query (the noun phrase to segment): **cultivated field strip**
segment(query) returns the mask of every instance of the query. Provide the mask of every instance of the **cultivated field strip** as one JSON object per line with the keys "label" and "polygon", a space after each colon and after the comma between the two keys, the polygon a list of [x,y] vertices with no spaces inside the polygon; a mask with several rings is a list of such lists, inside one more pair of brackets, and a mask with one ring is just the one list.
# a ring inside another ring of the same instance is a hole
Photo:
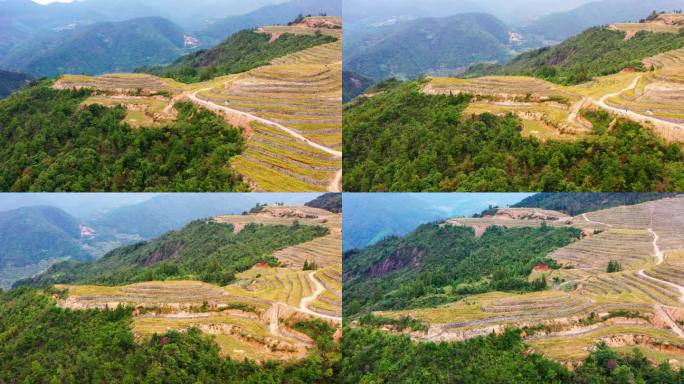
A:
{"label": "cultivated field strip", "polygon": [[662,250],[684,249],[684,237],[681,230],[684,226],[684,195],[678,197],[663,199],[626,207],[617,207],[600,211],[587,213],[587,217],[593,220],[608,224],[617,228],[635,229],[644,230],[651,229],[658,234],[658,245]]}
{"label": "cultivated field strip", "polygon": [[612,260],[620,260],[624,268],[633,268],[651,260],[653,256],[652,251],[652,242],[653,238],[648,232],[638,233],[625,233],[610,230],[591,236],[581,241],[575,242],[554,252],[549,256],[562,265],[582,269],[592,269],[604,273],[608,264]]}
{"label": "cultivated field strip", "polygon": [[307,260],[309,262],[315,262],[319,267],[323,267],[339,264],[342,251],[342,236],[341,232],[332,232],[328,235],[317,238],[309,242],[282,250],[275,253],[274,257],[278,258],[282,263],[292,268],[301,268]]}
{"label": "cultivated field strip", "polygon": [[[198,93],[200,99],[268,120],[291,129],[308,140],[328,148],[338,148],[341,144],[341,65],[317,64],[287,64],[261,67],[244,74],[220,87],[214,88]],[[325,151],[315,148],[304,141],[270,125],[254,122],[251,126],[246,151],[231,162],[232,167],[247,178],[258,191],[324,191],[337,189],[333,182],[341,167],[341,159]]]}
{"label": "cultivated field strip", "polygon": [[66,75],[57,80],[54,86],[57,89],[78,89],[87,88],[99,91],[121,94],[127,94],[150,95],[161,91],[165,91],[173,93],[179,93],[183,90],[179,87],[175,87],[168,82],[152,75],[140,74],[106,74],[108,75],[94,76]]}
{"label": "cultivated field strip", "polygon": [[581,98],[577,95],[551,83],[546,81],[530,77],[516,76],[490,76],[472,79],[442,78],[431,78],[429,84],[424,87],[424,91],[431,94],[456,94],[465,93],[475,95],[491,97],[502,100],[525,99],[528,101],[542,101],[560,97],[565,98],[569,101],[577,101]]}

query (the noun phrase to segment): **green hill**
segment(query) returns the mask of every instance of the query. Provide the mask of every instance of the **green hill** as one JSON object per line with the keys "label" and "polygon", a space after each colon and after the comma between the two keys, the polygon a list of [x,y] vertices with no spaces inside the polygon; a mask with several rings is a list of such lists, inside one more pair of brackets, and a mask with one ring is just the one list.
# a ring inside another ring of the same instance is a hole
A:
{"label": "green hill", "polygon": [[460,73],[470,65],[478,62],[505,61],[510,58],[512,53],[509,44],[508,27],[496,18],[487,14],[473,13],[440,18],[425,18],[402,22],[382,27],[370,28],[361,33],[356,33],[350,41],[345,41],[344,66],[346,71],[351,71],[378,81],[391,77],[408,78],[415,78],[427,73]]}
{"label": "green hill", "polygon": [[535,138],[522,136],[521,120],[511,115],[498,117],[488,113],[464,119],[463,113],[469,102],[470,96],[428,95],[421,92],[419,82],[409,82],[368,99],[362,99],[345,108],[343,125],[344,153],[343,165],[345,170],[343,178],[345,191],[462,191],[466,192],[525,191],[675,191],[684,189],[684,153],[679,145],[666,143],[651,131],[634,122],[619,119],[613,126],[611,116],[603,112],[591,112],[584,115],[594,124],[594,133],[574,142],[560,141],[541,142]]}
{"label": "green hill", "polygon": [[148,67],[138,68],[137,71],[150,73],[164,77],[169,77],[184,82],[189,83],[207,80],[219,76],[244,72],[257,67],[270,64],[270,60],[318,45],[337,41],[334,37],[319,34],[313,35],[302,35],[284,34],[274,42],[270,42],[270,35],[248,30],[244,30],[233,35],[212,49],[199,51],[189,55],[181,57],[172,64],[164,67]]}
{"label": "green hill", "polygon": [[306,203],[305,206],[316,208],[324,209],[334,213],[342,213],[342,193],[326,193],[311,201]]}
{"label": "green hill", "polygon": [[507,75],[529,75],[566,85],[583,83],[597,76],[602,76],[616,73],[628,67],[641,71],[651,69],[644,67],[641,61],[645,58],[684,47],[684,30],[678,34],[641,32],[625,42],[625,32],[610,30],[604,27],[595,27],[587,30],[579,35],[569,39],[556,46],[543,48],[524,53],[502,66],[482,64],[471,67],[465,77],[490,74]]}
{"label": "green hill", "polygon": [[161,127],[135,129],[124,123],[125,111],[122,107],[110,108],[98,105],[80,107],[81,102],[90,95],[90,91],[60,91],[51,89],[48,81],[17,93],[0,101],[0,162],[4,171],[0,175],[0,190],[7,191],[173,191],[222,191],[247,190],[246,186],[227,165],[229,158],[242,152],[243,140],[239,130],[226,124],[222,118],[208,111],[196,108],[192,103],[177,103],[178,119]]}
{"label": "green hill", "polygon": [[0,99],[10,95],[15,91],[28,84],[32,78],[28,74],[6,71],[0,70]]}
{"label": "green hill", "polygon": [[93,75],[114,72],[129,72],[138,66],[169,63],[185,53],[183,30],[172,22],[158,17],[147,17],[119,22],[104,22],[87,25],[49,34],[42,34],[19,44],[0,60],[0,66],[7,69],[43,76],[53,76],[64,73]]}
{"label": "green hill", "polygon": [[17,285],[41,286],[58,283],[101,284],[115,285],[143,281],[171,279],[197,279],[208,282],[225,285],[234,280],[234,275],[250,268],[258,262],[267,262],[273,265],[277,264],[277,260],[271,256],[277,250],[308,241],[327,234],[328,229],[318,226],[308,226],[296,224],[267,226],[255,224],[248,225],[237,234],[233,233],[233,225],[216,223],[212,221],[194,221],[178,231],[173,231],[155,240],[122,247],[114,250],[92,263],[82,263],[70,261],[54,265],[45,273],[33,278],[18,282]]}
{"label": "green hill", "polygon": [[35,206],[0,212],[0,268],[25,266],[38,263],[45,260],[68,257],[78,260],[88,260],[92,257],[80,247],[80,227],[77,220],[58,208],[43,206]]}
{"label": "green hill", "polygon": [[631,192],[629,193],[541,193],[531,196],[512,206],[521,208],[530,207],[561,211],[573,216],[588,212],[600,210],[618,206],[638,204],[644,202],[662,199],[678,195],[678,193],[645,193]]}
{"label": "green hill", "polygon": [[377,310],[431,306],[458,300],[464,295],[494,290],[507,291],[528,291],[545,289],[545,284],[538,282],[528,282],[527,277],[535,265],[542,263],[556,265],[546,255],[553,250],[564,246],[579,238],[580,230],[573,228],[554,228],[547,226],[506,229],[501,227],[490,227],[482,236],[477,237],[473,229],[468,227],[433,224],[426,224],[404,237],[391,237],[365,249],[347,252],[343,257],[344,285],[343,303],[346,315]]}

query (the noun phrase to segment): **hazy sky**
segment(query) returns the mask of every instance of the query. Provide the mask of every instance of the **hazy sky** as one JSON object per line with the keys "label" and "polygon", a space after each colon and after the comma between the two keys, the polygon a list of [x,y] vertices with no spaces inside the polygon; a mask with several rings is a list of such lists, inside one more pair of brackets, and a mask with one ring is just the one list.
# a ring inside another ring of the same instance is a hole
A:
{"label": "hazy sky", "polygon": [[48,4],[53,2],[57,2],[68,3],[74,1],[72,0],[32,0],[40,4]]}

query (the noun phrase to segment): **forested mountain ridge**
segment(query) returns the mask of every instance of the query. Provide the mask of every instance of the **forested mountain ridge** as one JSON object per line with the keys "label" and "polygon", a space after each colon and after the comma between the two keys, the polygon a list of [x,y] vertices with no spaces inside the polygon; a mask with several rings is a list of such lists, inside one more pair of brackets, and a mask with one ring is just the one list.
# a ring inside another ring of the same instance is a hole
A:
{"label": "forested mountain ridge", "polygon": [[594,27],[555,46],[542,48],[521,54],[508,63],[501,65],[491,65],[483,64],[472,66],[464,76],[499,75],[524,75],[533,76],[561,84],[571,85],[589,81],[595,77],[617,73],[626,68],[639,71],[651,70],[641,62],[645,58],[684,47],[684,33],[666,33],[640,32],[630,39],[625,40],[625,32],[609,29],[605,27]]}
{"label": "forested mountain ridge", "polygon": [[273,59],[319,45],[333,42],[337,40],[330,36],[320,34],[314,35],[296,35],[285,33],[273,42],[269,35],[249,30],[243,30],[229,37],[217,46],[210,49],[196,52],[179,58],[172,64],[160,67],[138,68],[138,72],[146,72],[163,77],[169,77],[187,83],[203,81],[219,76],[243,72],[268,64]]}
{"label": "forested mountain ridge", "polygon": [[643,202],[657,200],[677,196],[679,193],[657,193],[630,192],[626,193],[539,193],[527,198],[516,204],[511,207],[532,207],[565,212],[569,215],[574,216],[588,212],[600,210],[618,206],[639,204]]}
{"label": "forested mountain ridge", "polygon": [[41,76],[53,76],[66,73],[95,75],[105,73],[131,71],[138,66],[169,63],[185,52],[185,33],[180,27],[168,20],[158,17],[147,17],[118,22],[103,22],[65,30],[23,42],[0,60],[0,66],[7,69],[20,71]]}
{"label": "forested mountain ridge", "polygon": [[0,212],[0,268],[23,266],[34,264],[51,259],[67,257],[77,260],[88,260],[92,258],[80,245],[81,231],[79,222],[62,210],[53,207],[41,206],[20,208],[15,210]]}
{"label": "forested mountain ridge", "polygon": [[304,225],[269,225],[249,224],[236,233],[233,225],[199,220],[189,224],[179,231],[173,231],[155,240],[126,246],[113,250],[101,258],[91,263],[64,262],[53,266],[43,274],[17,283],[18,286],[24,285],[41,286],[70,283],[87,284],[105,284],[114,285],[142,281],[172,279],[194,279],[224,285],[235,280],[235,274],[247,270],[260,261],[275,265],[279,262],[271,255],[276,251],[283,248],[308,241],[327,234],[328,230],[324,227]]}
{"label": "forested mountain ridge", "polygon": [[461,295],[499,290],[506,291],[532,291],[546,288],[544,283],[528,282],[527,277],[534,267],[539,264],[555,265],[547,255],[555,249],[569,244],[579,238],[580,230],[573,228],[555,228],[548,226],[537,228],[514,228],[490,227],[479,237],[472,228],[434,223],[423,225],[405,237],[391,237],[365,249],[346,252],[343,257],[344,269],[344,308],[347,315],[377,310],[419,307],[427,307],[458,300]]}
{"label": "forested mountain ridge", "polygon": [[473,63],[492,61],[501,62],[511,58],[509,30],[507,26],[491,15],[479,13],[453,15],[443,18],[425,18],[397,23],[375,28],[369,28],[367,33],[359,33],[350,41],[345,42],[344,62],[346,71],[351,71],[370,78],[376,81],[380,81],[392,76],[403,78],[413,78],[430,73],[460,73]]}

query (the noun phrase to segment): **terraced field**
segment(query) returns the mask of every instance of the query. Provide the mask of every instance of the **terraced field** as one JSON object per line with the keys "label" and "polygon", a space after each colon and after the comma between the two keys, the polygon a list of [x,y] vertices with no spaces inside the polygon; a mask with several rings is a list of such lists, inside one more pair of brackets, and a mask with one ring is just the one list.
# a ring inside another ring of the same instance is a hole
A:
{"label": "terraced field", "polygon": [[518,116],[523,122],[524,129],[523,134],[536,137],[542,140],[572,140],[591,131],[590,123],[581,118],[578,113],[585,102],[581,94],[572,91],[566,87],[559,86],[536,78],[520,76],[491,76],[472,79],[442,78],[430,78],[429,82],[422,90],[429,94],[456,94],[465,93],[474,95],[474,99],[465,112],[467,116],[488,112],[500,115],[512,113]]}
{"label": "terraced field", "polygon": [[[68,298],[60,301],[60,305],[74,309],[115,307],[120,304],[135,307],[133,329],[136,337],[143,337],[173,329],[183,331],[193,326],[214,337],[223,354],[237,360],[247,358],[258,361],[295,359],[304,357],[315,344],[309,337],[287,326],[296,319],[318,318],[334,324],[341,324],[341,215],[310,207],[267,206],[261,212],[248,215],[215,217],[214,220],[233,224],[237,232],[250,223],[267,225],[299,223],[303,225],[312,224],[328,226],[332,234],[320,238],[320,242],[311,242],[284,249],[274,255],[282,260],[282,267],[271,268],[267,265],[258,265],[236,276],[237,281],[224,287],[197,281],[152,281],[124,286],[58,286],[69,290]],[[311,271],[302,270],[303,259],[318,264],[318,269]],[[307,252],[299,256],[300,250]]]}
{"label": "terraced field", "polygon": [[271,64],[240,74],[219,77],[202,83],[187,84],[143,74],[117,74],[92,77],[67,75],[58,80],[53,87],[60,89],[72,89],[89,88],[97,91],[96,95],[87,100],[86,105],[95,103],[110,106],[121,105],[128,109],[127,121],[134,127],[151,126],[175,117],[173,105],[176,101],[187,98],[200,106],[223,116],[229,124],[242,128],[247,141],[246,151],[231,161],[231,166],[244,176],[255,191],[341,191],[342,66],[341,62],[342,40],[341,19],[334,17],[315,17],[306,19],[302,24],[289,27],[282,26],[262,27],[259,31],[270,34],[274,40],[284,33],[305,34],[323,33],[338,38],[335,42],[321,45],[272,60]]}
{"label": "terraced field", "polygon": [[[430,324],[429,332],[415,332],[411,335],[419,341],[460,340],[503,330],[509,326],[521,327],[528,344],[534,349],[554,359],[573,365],[586,356],[597,340],[603,340],[610,346],[620,349],[637,346],[654,359],[665,356],[678,366],[684,361],[684,233],[684,195],[631,206],[623,206],[589,213],[568,219],[561,212],[554,215],[542,210],[516,210],[478,219],[450,219],[444,225],[465,225],[474,227],[479,234],[490,225],[502,225],[510,227],[537,226],[544,220],[549,225],[571,225],[583,229],[583,238],[550,254],[563,268],[547,272],[533,272],[530,279],[544,274],[552,288],[546,291],[522,294],[496,292],[470,296],[460,301],[433,308],[382,312],[383,316],[397,318],[407,315]],[[616,260],[623,266],[620,272],[606,273],[608,261]]]}
{"label": "terraced field", "polygon": [[[466,111],[466,115],[488,112],[501,115],[510,112],[520,117],[523,123],[523,134],[545,140],[571,140],[592,132],[591,124],[581,117],[580,110],[590,108],[600,108],[616,115],[636,121],[650,127],[662,137],[671,142],[684,142],[684,107],[679,100],[684,100],[684,49],[679,49],[642,60],[648,72],[639,73],[629,72],[595,78],[589,83],[566,87],[553,84],[536,78],[516,76],[495,76],[470,79],[444,78],[430,78],[423,91],[430,94],[453,94],[466,93],[474,95],[475,99]],[[640,28],[648,24],[622,25],[612,26],[621,30]],[[654,24],[653,28],[678,31],[679,27]]]}

